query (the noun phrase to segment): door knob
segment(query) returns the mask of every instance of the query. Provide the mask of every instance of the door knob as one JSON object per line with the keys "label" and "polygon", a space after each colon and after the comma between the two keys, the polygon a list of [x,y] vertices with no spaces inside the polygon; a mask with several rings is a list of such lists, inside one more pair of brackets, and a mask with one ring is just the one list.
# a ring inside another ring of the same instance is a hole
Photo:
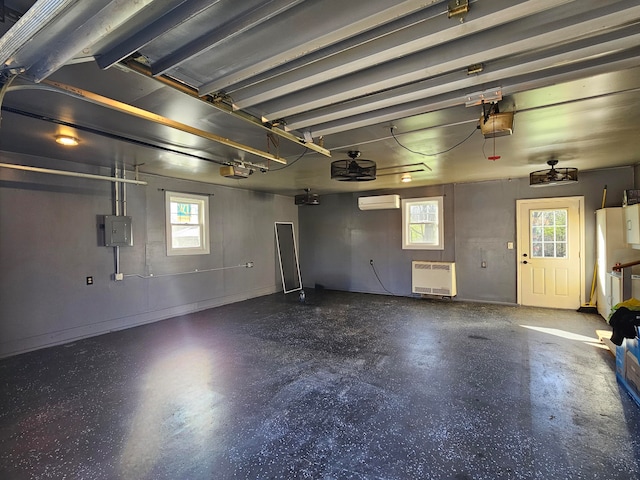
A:
{"label": "door knob", "polygon": [[527,264],[529,263],[525,260],[521,263],[526,264]]}

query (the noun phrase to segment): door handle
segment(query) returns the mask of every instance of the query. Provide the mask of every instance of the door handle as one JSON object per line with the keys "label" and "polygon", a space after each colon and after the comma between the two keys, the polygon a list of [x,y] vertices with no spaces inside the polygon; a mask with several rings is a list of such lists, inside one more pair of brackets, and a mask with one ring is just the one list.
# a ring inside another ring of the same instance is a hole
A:
{"label": "door handle", "polygon": [[525,264],[528,264],[528,261],[525,260],[521,263]]}

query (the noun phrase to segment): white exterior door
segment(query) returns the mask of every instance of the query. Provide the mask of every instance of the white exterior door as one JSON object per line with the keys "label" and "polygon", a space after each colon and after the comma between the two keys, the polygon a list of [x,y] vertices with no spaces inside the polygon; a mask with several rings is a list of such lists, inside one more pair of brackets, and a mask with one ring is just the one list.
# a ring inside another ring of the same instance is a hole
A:
{"label": "white exterior door", "polygon": [[584,197],[560,197],[543,199],[517,200],[518,260],[518,303],[522,305],[569,309],[578,309],[582,303],[584,288],[584,262],[581,253],[584,249]]}

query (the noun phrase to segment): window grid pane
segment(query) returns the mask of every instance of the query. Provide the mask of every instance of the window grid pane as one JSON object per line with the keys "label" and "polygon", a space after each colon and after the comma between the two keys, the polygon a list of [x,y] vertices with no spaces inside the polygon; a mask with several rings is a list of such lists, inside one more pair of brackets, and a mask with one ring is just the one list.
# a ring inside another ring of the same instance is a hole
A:
{"label": "window grid pane", "polygon": [[183,249],[184,248],[201,248],[201,230],[199,226],[172,225],[172,238],[173,248]]}
{"label": "window grid pane", "polygon": [[560,210],[533,210],[530,214],[530,221],[531,255],[535,258],[567,258],[567,209]]}
{"label": "window grid pane", "polygon": [[175,192],[167,192],[166,203],[167,212],[166,213],[167,255],[176,255],[209,254],[207,215],[208,205],[208,198],[191,194],[186,194]]}
{"label": "window grid pane", "polygon": [[171,205],[171,224],[199,224],[199,203],[173,202],[172,200]]}
{"label": "window grid pane", "polygon": [[443,196],[429,197],[408,199],[402,201],[402,249],[444,250],[443,201]]}
{"label": "window grid pane", "polygon": [[431,201],[424,202],[410,205],[409,210],[409,238],[411,243],[422,244],[428,244],[432,245],[437,243],[438,239],[438,206],[437,202]]}

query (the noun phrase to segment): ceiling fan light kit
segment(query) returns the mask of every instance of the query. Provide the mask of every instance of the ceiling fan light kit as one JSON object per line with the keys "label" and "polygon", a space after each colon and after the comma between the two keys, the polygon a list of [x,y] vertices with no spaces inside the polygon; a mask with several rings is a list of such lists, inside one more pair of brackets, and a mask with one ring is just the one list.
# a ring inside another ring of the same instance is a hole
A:
{"label": "ceiling fan light kit", "polygon": [[538,187],[573,184],[578,182],[578,168],[555,168],[555,166],[558,162],[558,160],[553,159],[546,162],[551,168],[547,170],[543,170],[535,171],[530,173],[530,187]]}
{"label": "ceiling fan light kit", "polygon": [[338,160],[331,162],[331,178],[340,181],[370,181],[376,179],[376,164],[373,160],[357,159],[360,155],[360,151],[349,151],[348,155],[351,159]]}

